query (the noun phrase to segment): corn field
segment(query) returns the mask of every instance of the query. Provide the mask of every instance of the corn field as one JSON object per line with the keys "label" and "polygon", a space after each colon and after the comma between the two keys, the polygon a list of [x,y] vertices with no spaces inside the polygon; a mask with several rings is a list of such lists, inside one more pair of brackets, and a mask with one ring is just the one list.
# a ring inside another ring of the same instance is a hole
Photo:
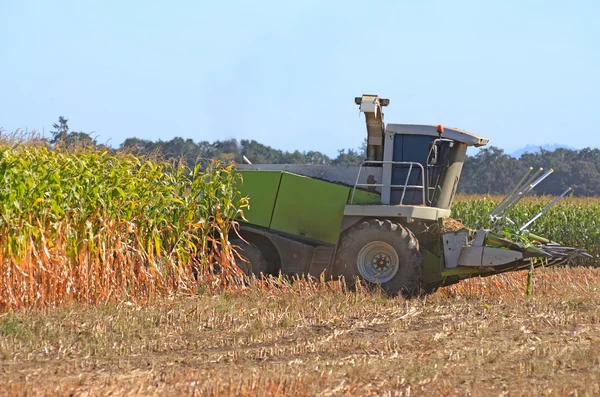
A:
{"label": "corn field", "polygon": [[[234,253],[227,239],[235,220],[248,205],[248,199],[240,197],[236,189],[238,175],[230,168],[214,164],[204,169],[198,166],[192,170],[184,165],[163,161],[156,157],[142,158],[124,153],[111,153],[88,149],[51,150],[42,144],[7,141],[0,144],[0,311],[24,307],[41,307],[72,302],[100,303],[150,298],[180,291],[187,292],[209,285],[222,286],[227,279],[227,271],[218,276],[209,276],[209,269],[215,264],[234,271]],[[530,231],[566,245],[585,248],[594,256],[600,255],[600,199],[566,198],[533,224]],[[459,196],[453,208],[453,216],[472,228],[480,228],[499,197],[481,196]],[[551,198],[534,196],[523,201],[508,215],[517,225],[522,224],[542,209]],[[203,274],[200,285],[193,276],[192,266]]]}
{"label": "corn field", "polygon": [[[584,248],[592,255],[596,257],[595,264],[599,263],[598,255],[600,255],[600,198],[590,197],[567,197],[560,201],[532,224],[527,228],[533,233],[550,239],[566,246]],[[452,206],[452,216],[457,219],[461,219],[464,224],[474,229],[486,226],[487,215],[502,198],[501,196],[466,195],[459,195]],[[554,197],[539,196],[525,197],[507,216],[517,225],[522,225],[544,208]]]}
{"label": "corn field", "polygon": [[111,154],[90,149],[64,150],[49,150],[46,146],[16,143],[0,146],[0,310],[23,307],[40,307],[74,301],[94,303],[153,297],[179,291],[190,291],[197,287],[191,267],[205,270],[217,262],[222,268],[232,263],[233,252],[226,241],[236,215],[247,205],[247,200],[238,196],[235,190],[235,175],[230,168],[214,165],[205,170],[148,158],[138,158],[129,154]]}

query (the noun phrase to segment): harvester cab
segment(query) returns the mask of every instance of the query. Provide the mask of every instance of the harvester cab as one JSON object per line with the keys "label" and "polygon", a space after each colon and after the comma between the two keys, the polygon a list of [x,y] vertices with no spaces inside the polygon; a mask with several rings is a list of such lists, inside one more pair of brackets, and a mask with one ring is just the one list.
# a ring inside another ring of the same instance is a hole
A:
{"label": "harvester cab", "polygon": [[[362,166],[369,167],[381,167],[380,188],[382,205],[416,205],[446,209],[450,209],[456,190],[468,146],[480,147],[487,144],[488,139],[456,128],[445,128],[441,125],[384,124],[383,107],[389,104],[389,100],[373,95],[364,95],[354,99],[365,116],[367,131],[367,158]],[[369,187],[369,184],[356,184],[361,187]]]}
{"label": "harvester cab", "polygon": [[[502,233],[502,223],[508,221],[507,212],[549,174],[525,176],[490,216],[491,228],[473,231],[449,217],[469,145],[479,147],[488,144],[488,139],[463,130],[436,125],[384,124],[383,108],[391,101],[374,95],[364,95],[354,100],[365,117],[367,133],[366,159],[356,166],[303,165],[295,164],[237,164],[237,172],[241,173],[240,194],[249,197],[249,206],[240,219],[240,228],[231,237],[241,256],[240,266],[248,275],[273,274],[281,273],[292,276],[307,275],[326,278],[341,277],[352,287],[358,280],[368,286],[379,286],[390,294],[402,293],[412,295],[477,275],[484,276],[546,264],[559,263],[584,253],[580,250],[563,247],[535,235],[529,244]],[[528,227],[540,214],[522,227]]]}

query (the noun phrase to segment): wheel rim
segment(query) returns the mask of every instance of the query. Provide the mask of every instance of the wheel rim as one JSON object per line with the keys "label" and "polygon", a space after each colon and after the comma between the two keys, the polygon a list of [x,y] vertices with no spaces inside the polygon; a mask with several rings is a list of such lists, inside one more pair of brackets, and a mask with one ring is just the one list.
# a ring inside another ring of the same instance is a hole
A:
{"label": "wheel rim", "polygon": [[382,241],[374,241],[364,246],[357,255],[357,265],[360,275],[367,281],[373,283],[384,283],[392,279],[398,271],[399,265],[399,261],[398,254],[392,246]]}

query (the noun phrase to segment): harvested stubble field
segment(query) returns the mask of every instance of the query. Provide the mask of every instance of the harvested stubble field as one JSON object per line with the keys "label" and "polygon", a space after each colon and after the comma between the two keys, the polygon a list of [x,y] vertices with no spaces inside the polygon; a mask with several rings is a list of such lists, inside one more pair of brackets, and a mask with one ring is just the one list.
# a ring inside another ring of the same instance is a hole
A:
{"label": "harvested stubble field", "polygon": [[345,293],[337,284],[283,283],[276,288],[265,284],[226,293],[209,293],[163,299],[147,305],[129,304],[76,306],[2,314],[0,318],[0,395],[184,395],[211,396],[412,395],[597,395],[600,391],[600,271],[596,269],[536,269],[533,299],[524,299],[526,274],[518,273],[472,280],[441,290],[423,300],[388,299],[376,293]]}

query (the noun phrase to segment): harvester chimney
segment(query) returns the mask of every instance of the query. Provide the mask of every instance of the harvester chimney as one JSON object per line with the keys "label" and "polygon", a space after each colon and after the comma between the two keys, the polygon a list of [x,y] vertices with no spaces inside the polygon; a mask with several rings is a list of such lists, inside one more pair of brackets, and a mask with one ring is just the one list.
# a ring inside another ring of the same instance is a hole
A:
{"label": "harvester chimney", "polygon": [[382,107],[389,105],[389,99],[380,98],[376,95],[371,95],[365,94],[360,97],[356,97],[355,102],[359,107],[360,111],[364,113],[367,131],[367,160],[379,161],[383,161],[383,149],[385,125],[384,125]]}

